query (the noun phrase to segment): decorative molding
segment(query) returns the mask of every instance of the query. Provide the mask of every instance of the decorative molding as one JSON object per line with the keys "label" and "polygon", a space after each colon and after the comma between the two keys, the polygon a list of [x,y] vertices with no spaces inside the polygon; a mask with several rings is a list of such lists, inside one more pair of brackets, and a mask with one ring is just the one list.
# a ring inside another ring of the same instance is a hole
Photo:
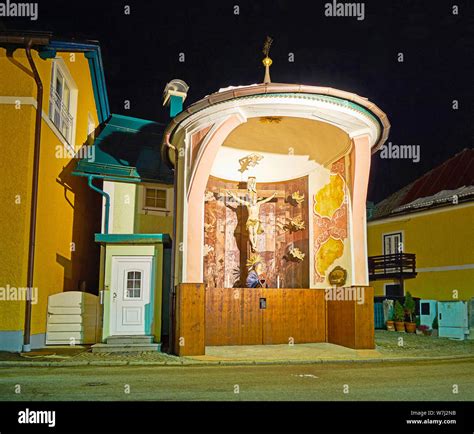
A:
{"label": "decorative molding", "polygon": [[239,172],[241,173],[245,172],[248,168],[249,167],[254,167],[259,164],[259,163],[264,157],[260,154],[254,152],[240,159],[239,160],[240,167]]}
{"label": "decorative molding", "polygon": [[432,267],[416,268],[416,272],[441,272],[450,271],[469,270],[474,269],[474,264],[463,264],[461,265],[454,265],[446,266]]}
{"label": "decorative molding", "polygon": [[291,198],[297,205],[301,204],[304,200],[305,199],[305,195],[303,193],[301,196],[299,191],[297,191],[292,193]]}
{"label": "decorative molding", "polygon": [[290,256],[296,260],[299,261],[303,261],[305,256],[305,252],[304,254],[299,248],[295,247],[294,247],[289,250],[289,252]]}
{"label": "decorative molding", "polygon": [[178,130],[193,128],[196,123],[202,125],[207,124],[212,120],[238,112],[246,118],[257,117],[281,117],[285,116],[298,117],[322,121],[333,125],[345,131],[351,138],[365,134],[369,134],[371,146],[375,145],[381,134],[381,127],[376,118],[367,110],[359,105],[339,98],[317,94],[274,93],[276,94],[259,94],[239,97],[213,104],[198,111],[182,121],[177,127],[176,134]]}

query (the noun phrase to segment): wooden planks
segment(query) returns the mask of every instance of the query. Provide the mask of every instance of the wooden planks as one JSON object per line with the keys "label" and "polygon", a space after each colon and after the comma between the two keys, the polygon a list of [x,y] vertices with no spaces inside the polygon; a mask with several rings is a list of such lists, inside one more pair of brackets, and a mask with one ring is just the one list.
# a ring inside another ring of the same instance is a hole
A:
{"label": "wooden planks", "polygon": [[265,297],[267,306],[263,313],[263,344],[270,344],[324,342],[326,337],[326,309],[323,289],[278,289],[272,288],[261,290],[261,297]]}
{"label": "wooden planks", "polygon": [[364,291],[364,303],[360,304],[355,301],[327,301],[327,320],[328,342],[356,349],[371,349],[375,348],[374,333],[374,308],[373,304],[374,296],[374,292],[372,287],[361,287]]}
{"label": "wooden planks", "polygon": [[355,304],[355,316],[356,320],[355,325],[355,348],[362,349],[374,349],[375,347],[374,309],[374,291],[373,287],[363,287],[365,294],[365,302],[362,304]]}
{"label": "wooden planks", "polygon": [[262,343],[262,314],[258,306],[258,299],[259,291],[246,288],[206,288],[206,345],[249,345]]}
{"label": "wooden planks", "polygon": [[[259,288],[254,289],[246,288],[213,288],[207,287],[206,292],[206,345],[243,345],[266,344],[287,344],[291,341],[295,343],[324,342],[326,335],[326,318],[324,294],[324,290],[314,289],[271,288],[267,289]],[[266,309],[260,309],[260,298],[266,299]]]}
{"label": "wooden planks", "polygon": [[[268,288],[215,288],[207,287],[205,293],[205,313],[206,317],[205,336],[205,344],[210,346],[229,345],[244,345],[328,342],[353,348],[364,349],[374,349],[373,288],[364,287],[364,303],[360,304],[355,301],[326,301],[324,289]],[[259,308],[261,298],[265,299],[266,309]]]}
{"label": "wooden planks", "polygon": [[204,284],[188,283],[179,284],[176,291],[175,326],[174,353],[180,356],[199,355],[205,354],[205,293]]}
{"label": "wooden planks", "polygon": [[355,348],[355,334],[353,329],[355,322],[355,310],[353,301],[327,301],[327,328],[328,332],[327,341],[334,344],[346,346],[346,347]]}

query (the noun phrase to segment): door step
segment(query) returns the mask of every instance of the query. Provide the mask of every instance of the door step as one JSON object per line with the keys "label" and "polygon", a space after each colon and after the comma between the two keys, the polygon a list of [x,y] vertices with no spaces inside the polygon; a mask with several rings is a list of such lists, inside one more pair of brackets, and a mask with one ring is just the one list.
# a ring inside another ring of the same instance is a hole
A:
{"label": "door step", "polygon": [[132,352],[159,352],[161,349],[161,343],[153,343],[154,336],[111,336],[106,339],[106,343],[98,343],[92,346],[92,353],[109,353]]}
{"label": "door step", "polygon": [[108,344],[152,344],[155,336],[147,335],[118,335],[116,336],[111,336],[107,337],[106,342]]}
{"label": "door step", "polygon": [[157,343],[151,344],[109,344],[99,343],[92,346],[92,353],[111,353],[134,352],[159,352],[161,348],[161,344]]}

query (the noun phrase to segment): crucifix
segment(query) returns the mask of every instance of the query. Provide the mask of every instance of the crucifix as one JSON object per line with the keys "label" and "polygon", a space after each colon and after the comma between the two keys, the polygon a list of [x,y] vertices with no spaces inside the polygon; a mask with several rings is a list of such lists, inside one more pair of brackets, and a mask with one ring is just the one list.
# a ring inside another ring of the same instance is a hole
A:
{"label": "crucifix", "polygon": [[248,211],[248,218],[246,224],[246,228],[249,234],[249,239],[252,252],[256,252],[257,242],[257,236],[264,232],[261,221],[259,217],[260,206],[271,201],[276,197],[285,197],[285,192],[277,190],[265,190],[261,192],[261,196],[258,197],[256,186],[256,177],[249,177],[247,183],[247,189],[230,189],[224,190],[224,193],[229,196],[242,205],[247,207]]}

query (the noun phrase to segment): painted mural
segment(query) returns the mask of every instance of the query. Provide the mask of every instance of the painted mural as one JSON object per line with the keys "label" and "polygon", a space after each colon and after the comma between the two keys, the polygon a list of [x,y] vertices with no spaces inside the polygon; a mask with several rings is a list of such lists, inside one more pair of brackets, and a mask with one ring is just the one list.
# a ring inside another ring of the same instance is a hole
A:
{"label": "painted mural", "polygon": [[[270,287],[300,288],[309,287],[309,263],[308,259],[309,243],[308,180],[306,176],[298,179],[275,183],[258,183],[258,190],[263,196],[274,192],[278,195],[271,201],[262,205],[260,209],[260,218],[263,230],[257,238],[257,250],[265,265],[265,274]],[[245,282],[248,272],[247,261],[252,254],[246,225],[248,214],[247,208],[231,200],[224,200],[225,190],[245,189],[246,184],[233,181],[228,181],[210,176],[205,197],[204,236],[204,281],[207,286],[228,288],[245,286]]]}
{"label": "painted mural", "polygon": [[[313,284],[320,286],[328,283],[328,275],[336,265],[341,265],[339,259],[343,259],[349,255],[348,248],[348,227],[347,190],[345,178],[345,160],[342,158],[331,165],[329,177],[329,182],[317,191],[313,197],[314,263]],[[346,268],[348,266],[347,261],[343,261]]]}

